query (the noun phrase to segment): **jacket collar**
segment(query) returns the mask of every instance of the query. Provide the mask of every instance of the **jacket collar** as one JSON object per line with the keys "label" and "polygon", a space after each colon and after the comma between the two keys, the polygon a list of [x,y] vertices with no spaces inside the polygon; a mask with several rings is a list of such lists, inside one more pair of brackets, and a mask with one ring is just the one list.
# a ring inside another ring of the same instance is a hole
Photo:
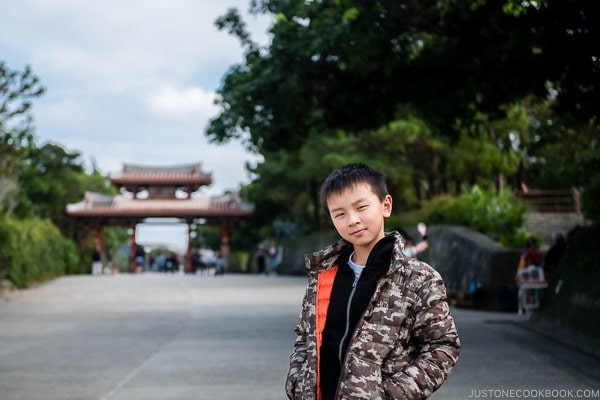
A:
{"label": "jacket collar", "polygon": [[[332,267],[340,256],[345,253],[350,254],[352,248],[352,244],[342,238],[321,250],[314,253],[305,255],[305,265],[308,271],[309,275],[316,275]],[[401,268],[409,260],[403,253],[405,242],[401,235],[398,232],[394,231],[385,234],[386,238],[382,239],[383,242],[388,236],[393,236],[393,247],[389,272],[393,272]],[[369,259],[372,258],[370,254]],[[370,264],[368,260],[367,265]]]}

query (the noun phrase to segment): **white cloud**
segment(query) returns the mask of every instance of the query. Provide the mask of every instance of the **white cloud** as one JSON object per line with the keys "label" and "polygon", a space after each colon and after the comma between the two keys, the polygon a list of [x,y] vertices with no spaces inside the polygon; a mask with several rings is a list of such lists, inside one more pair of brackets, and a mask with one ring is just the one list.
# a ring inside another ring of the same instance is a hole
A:
{"label": "white cloud", "polygon": [[[47,90],[43,97],[35,101],[32,108],[39,143],[49,141],[63,145],[68,151],[78,151],[89,165],[93,159],[103,173],[116,172],[126,163],[162,165],[202,162],[204,169],[213,173],[214,183],[205,193],[218,194],[227,189],[235,189],[249,180],[243,165],[247,162],[256,163],[257,156],[246,152],[240,142],[219,146],[208,143],[204,131],[210,118],[218,114],[213,100],[222,78],[230,66],[243,60],[239,41],[227,33],[218,31],[213,22],[231,7],[236,7],[245,15],[250,0],[8,0],[3,2],[0,14],[0,25],[6,34],[0,35],[0,61],[5,61],[9,68],[20,70],[29,64]],[[244,16],[247,26],[256,41],[266,43],[270,17]]]}
{"label": "white cloud", "polygon": [[[126,2],[119,0],[92,1],[70,0],[10,0],[10,5],[3,7],[4,17],[0,17],[4,31],[12,33],[0,39],[0,47],[11,47],[30,63],[52,74],[67,76],[73,82],[97,89],[126,90],[137,87],[141,84],[155,82],[155,78],[198,79],[217,65],[226,68],[229,63],[242,61],[240,46],[237,39],[224,32],[218,31],[214,24],[217,17],[224,14],[232,6],[246,12],[248,1],[241,0],[198,0],[130,0]],[[247,22],[259,42],[266,43],[268,19],[249,16]]]}
{"label": "white cloud", "polygon": [[[217,109],[213,104],[214,94],[229,66],[242,60],[242,53],[237,39],[216,29],[213,21],[232,7],[236,7],[243,13],[248,9],[249,0],[114,0],[98,2],[87,0],[7,0],[0,14],[0,26],[11,35],[0,35],[0,53],[10,68],[19,69],[29,63],[47,89],[47,93],[34,103],[33,112],[40,141],[53,141],[83,152],[85,157],[96,159],[99,165],[113,168],[116,154],[121,154],[124,163],[137,156],[133,149],[156,155],[156,161],[170,162],[173,158],[168,150],[183,144],[183,150],[205,146],[204,130],[210,118],[216,115]],[[256,41],[266,43],[269,18],[246,16],[245,20]],[[247,156],[229,162],[243,164]],[[202,151],[196,151],[196,158],[208,155]],[[219,147],[211,152],[219,153]]]}
{"label": "white cloud", "polygon": [[209,117],[215,116],[219,109],[214,105],[215,96],[214,92],[207,92],[198,87],[194,87],[178,90],[171,86],[165,86],[147,96],[144,102],[150,113],[155,113],[160,117],[162,116],[180,119],[189,118],[195,118],[201,115],[205,120]]}

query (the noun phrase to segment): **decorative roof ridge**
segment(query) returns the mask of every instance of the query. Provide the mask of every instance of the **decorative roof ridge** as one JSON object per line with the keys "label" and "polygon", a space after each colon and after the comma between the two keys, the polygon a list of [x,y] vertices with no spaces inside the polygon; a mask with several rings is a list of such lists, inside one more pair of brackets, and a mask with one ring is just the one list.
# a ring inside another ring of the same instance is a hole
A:
{"label": "decorative roof ridge", "polygon": [[155,217],[173,217],[182,218],[191,216],[196,217],[241,217],[251,215],[254,211],[254,205],[236,201],[233,196],[213,197],[209,196],[195,197],[183,199],[135,199],[120,195],[114,196],[91,192],[86,192],[84,200],[76,203],[66,205],[67,213],[73,216],[86,217],[118,217],[122,218],[134,216]]}
{"label": "decorative roof ridge", "polygon": [[[196,162],[197,163],[192,163],[173,165],[148,165],[129,163],[123,163],[122,172],[123,173],[135,171],[145,172],[160,171],[187,171],[192,173],[197,174],[202,172],[202,163]],[[205,173],[201,173],[204,175],[209,175],[211,174]]]}
{"label": "decorative roof ridge", "polygon": [[89,191],[85,191],[84,197],[84,201],[87,202],[94,202],[111,203],[118,197],[120,197],[118,195],[114,195],[108,194]]}

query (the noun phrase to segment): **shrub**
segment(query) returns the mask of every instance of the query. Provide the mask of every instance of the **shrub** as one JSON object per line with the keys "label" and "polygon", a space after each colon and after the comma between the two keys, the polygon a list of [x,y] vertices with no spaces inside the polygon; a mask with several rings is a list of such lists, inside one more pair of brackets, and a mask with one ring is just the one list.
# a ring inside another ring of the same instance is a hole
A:
{"label": "shrub", "polygon": [[46,280],[64,274],[68,271],[75,270],[80,263],[74,243],[61,235],[59,231],[48,219],[34,219],[18,220],[2,215],[0,219],[0,271],[2,279],[9,279],[17,288],[25,288],[35,282]]}
{"label": "shrub", "polygon": [[248,272],[248,265],[250,253],[246,251],[235,251],[231,253],[229,271],[232,272]]}
{"label": "shrub", "polygon": [[594,176],[588,185],[586,185],[583,191],[581,200],[582,204],[582,210],[585,216],[589,219],[596,222],[600,222],[600,174]]}
{"label": "shrub", "polygon": [[78,274],[86,272],[86,267],[81,261],[80,255],[76,245],[72,240],[67,239],[63,237],[62,240],[63,256],[65,264],[65,274]]}
{"label": "shrub", "polygon": [[522,225],[526,208],[511,191],[506,191],[499,193],[484,190],[476,185],[470,192],[457,197],[444,196],[438,197],[426,204],[422,211],[422,219],[430,224],[457,225],[465,226],[478,231],[508,246],[521,246],[530,235],[520,230]]}

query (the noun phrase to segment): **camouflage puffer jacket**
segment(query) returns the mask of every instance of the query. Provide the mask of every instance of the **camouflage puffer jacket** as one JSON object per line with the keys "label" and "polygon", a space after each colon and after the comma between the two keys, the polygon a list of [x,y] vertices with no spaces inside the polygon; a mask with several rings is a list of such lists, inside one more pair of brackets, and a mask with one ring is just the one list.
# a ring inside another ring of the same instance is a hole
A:
{"label": "camouflage puffer jacket", "polygon": [[[395,237],[390,268],[388,272],[379,282],[367,309],[358,323],[348,347],[335,399],[425,399],[441,386],[456,362],[460,351],[460,343],[454,322],[449,312],[443,280],[435,270],[423,262],[405,256],[402,251],[404,242],[400,235],[394,233]],[[305,257],[308,271],[308,283],[298,324],[295,329],[297,336],[295,341],[286,382],[286,393],[290,400],[317,400],[317,368],[318,362],[315,312],[319,274],[332,267],[348,242],[341,240],[318,252]]]}

